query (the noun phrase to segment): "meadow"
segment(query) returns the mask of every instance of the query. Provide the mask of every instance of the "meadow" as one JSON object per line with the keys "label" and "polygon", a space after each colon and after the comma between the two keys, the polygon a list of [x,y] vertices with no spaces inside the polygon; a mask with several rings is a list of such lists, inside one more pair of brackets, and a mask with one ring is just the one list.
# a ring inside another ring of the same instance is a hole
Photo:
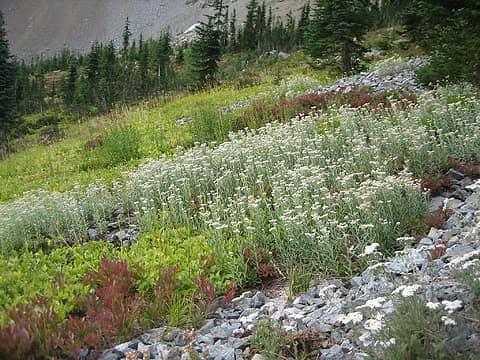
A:
{"label": "meadow", "polygon": [[[52,186],[42,190],[35,189],[42,177],[24,185],[29,191],[22,197],[0,206],[0,242],[2,276],[0,289],[1,323],[17,318],[17,323],[48,323],[49,327],[35,328],[48,342],[29,344],[42,354],[74,353],[84,346],[102,347],[146,328],[161,324],[198,326],[214,298],[223,292],[229,297],[239,288],[257,285],[275,277],[299,278],[304,273],[324,276],[346,277],[361,272],[367,265],[362,255],[368,245],[378,243],[380,252],[386,256],[401,248],[406,236],[421,236],[428,228],[428,194],[422,186],[427,178],[435,178],[454,164],[480,162],[480,100],[475,89],[466,85],[450,85],[413,95],[390,93],[379,97],[360,91],[332,98],[303,93],[319,84],[319,79],[294,77],[273,87],[260,85],[242,90],[221,89],[177,100],[160,108],[146,105],[125,113],[126,119],[105,131],[103,145],[88,151],[87,160],[81,147],[83,140],[67,141],[72,158],[64,170],[54,169]],[[140,229],[139,240],[130,246],[116,246],[104,241],[88,241],[88,229],[93,226],[104,234],[115,213],[127,214]],[[37,171],[25,161],[23,176],[12,177],[12,188],[2,195],[5,201],[20,193],[14,184]],[[79,179],[72,175],[79,168],[94,169],[96,164],[108,173],[103,180],[92,181],[100,173],[86,171],[85,184],[74,185]],[[217,109],[250,98],[254,101],[249,107],[224,114]],[[60,143],[34,155],[46,159],[50,151],[62,153]],[[175,119],[191,115],[195,119],[187,125],[175,126]],[[88,128],[88,124],[80,124],[72,131],[71,139]],[[39,310],[31,315],[23,311],[29,302]],[[21,336],[19,328],[7,328],[12,332],[3,337]],[[76,343],[71,344],[64,334],[76,334]],[[8,162],[27,155],[20,152],[1,166],[8,167]],[[100,309],[92,299],[95,294],[104,308]],[[86,336],[93,326],[96,339]]]}

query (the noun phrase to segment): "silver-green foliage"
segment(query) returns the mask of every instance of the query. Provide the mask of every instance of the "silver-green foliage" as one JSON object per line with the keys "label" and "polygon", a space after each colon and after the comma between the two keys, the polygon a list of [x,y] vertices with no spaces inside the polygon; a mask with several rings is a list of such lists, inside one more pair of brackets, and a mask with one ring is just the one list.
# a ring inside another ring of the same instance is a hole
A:
{"label": "silver-green foliage", "polygon": [[356,253],[360,254],[368,243],[378,242],[382,251],[389,252],[397,246],[396,238],[404,234],[414,222],[422,218],[426,210],[425,197],[411,175],[420,176],[442,166],[450,154],[466,160],[479,160],[480,136],[479,125],[480,101],[460,87],[447,87],[423,94],[418,103],[406,111],[394,110],[388,113],[346,108],[332,109],[327,114],[296,119],[287,124],[272,123],[256,131],[248,131],[230,134],[230,140],[218,146],[199,145],[183,153],[147,162],[139,170],[126,175],[125,183],[109,188],[98,183],[86,189],[62,194],[36,193],[0,208],[0,247],[4,252],[35,241],[40,237],[50,238],[67,236],[79,240],[85,238],[88,221],[94,219],[97,224],[107,220],[117,205],[135,213],[140,223],[148,229],[154,227],[151,223],[160,218],[164,226],[184,226],[210,230],[215,247],[229,246],[233,243],[253,243],[269,250],[285,265],[309,264],[317,270],[340,274],[350,273]]}

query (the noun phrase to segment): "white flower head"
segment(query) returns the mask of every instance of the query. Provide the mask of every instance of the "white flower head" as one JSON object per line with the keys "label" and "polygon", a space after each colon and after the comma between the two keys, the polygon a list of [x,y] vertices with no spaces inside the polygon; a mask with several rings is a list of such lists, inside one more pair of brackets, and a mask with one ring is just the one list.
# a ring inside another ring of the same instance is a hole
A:
{"label": "white flower head", "polygon": [[446,316],[442,316],[442,318],[441,319],[443,323],[447,326],[455,326],[457,324],[456,321]]}
{"label": "white flower head", "polygon": [[377,298],[368,300],[364,305],[356,307],[358,308],[356,309],[368,308],[372,309],[376,308],[380,308],[384,305],[382,305],[386,300],[386,298],[384,297],[379,297]]}
{"label": "white flower head", "polygon": [[373,332],[377,332],[380,331],[383,327],[383,325],[381,321],[374,319],[369,319],[371,320],[367,320],[364,325],[365,329],[369,330]]}
{"label": "white flower head", "polygon": [[412,297],[421,287],[420,285],[416,284],[408,286],[404,285],[403,285],[394,290],[394,291],[391,293],[395,295],[400,293],[402,297]]}
{"label": "white flower head", "polygon": [[353,323],[354,325],[359,323],[363,320],[363,316],[361,312],[352,312],[344,316],[339,320],[345,325],[349,323]]}
{"label": "white flower head", "polygon": [[440,308],[441,307],[441,303],[437,302],[427,302],[426,306],[430,309],[432,310],[436,310]]}
{"label": "white flower head", "polygon": [[451,313],[457,310],[459,310],[463,308],[463,303],[461,300],[457,300],[451,301],[446,300],[442,301],[442,303],[444,306],[445,310],[449,313]]}
{"label": "white flower head", "polygon": [[360,257],[364,257],[375,253],[380,246],[378,243],[373,243],[371,244],[366,246],[363,253],[358,256]]}

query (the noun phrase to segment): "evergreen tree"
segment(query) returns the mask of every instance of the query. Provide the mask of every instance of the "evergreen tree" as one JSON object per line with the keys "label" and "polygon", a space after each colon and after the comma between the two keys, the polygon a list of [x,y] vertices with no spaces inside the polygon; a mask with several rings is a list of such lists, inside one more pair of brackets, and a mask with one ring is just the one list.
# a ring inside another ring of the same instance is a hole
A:
{"label": "evergreen tree", "polygon": [[95,104],[97,99],[98,92],[99,74],[99,60],[101,46],[97,43],[93,44],[89,54],[88,55],[87,60],[86,71],[86,75],[88,83],[88,93],[87,97],[90,104]]}
{"label": "evergreen tree", "polygon": [[170,57],[172,53],[171,41],[169,33],[166,32],[161,35],[157,45],[156,52],[156,61],[158,84],[158,89],[165,91],[168,87],[167,80],[167,72],[170,61]]}
{"label": "evergreen tree", "polygon": [[343,1],[327,0],[316,0],[308,34],[308,42],[307,49],[312,57],[317,58],[340,55],[342,60],[341,68],[343,72],[351,72],[356,66],[363,50],[359,43],[362,37],[370,27],[372,22],[370,11],[370,4],[369,0],[347,0]]}
{"label": "evergreen tree", "polygon": [[230,21],[228,35],[229,40],[228,41],[228,51],[230,52],[234,52],[239,49],[238,48],[236,25],[237,18],[236,9],[234,7],[233,12]]}
{"label": "evergreen tree", "polygon": [[222,31],[224,31],[226,25],[223,20],[225,7],[222,0],[214,0],[210,6],[213,10],[214,15],[207,15],[208,22],[203,22],[196,28],[197,38],[191,45],[191,53],[189,58],[191,63],[189,64],[195,85],[201,87],[205,85],[211,85],[215,82],[215,78],[218,68],[218,64],[222,54]]}
{"label": "evergreen tree", "polygon": [[301,14],[297,29],[296,36],[296,43],[298,46],[302,46],[305,42],[306,38],[306,34],[308,30],[310,23],[310,4],[309,2],[303,6],[301,10]]}
{"label": "evergreen tree", "polygon": [[67,78],[64,81],[62,88],[64,102],[66,106],[71,107],[75,104],[76,87],[77,77],[77,65],[73,62],[70,67],[69,73]]}
{"label": "evergreen tree", "polygon": [[15,91],[15,74],[16,70],[10,54],[3,13],[0,10],[0,159],[5,157],[8,147],[7,145],[8,135],[13,129],[17,118],[15,108],[16,104]]}
{"label": "evergreen tree", "polygon": [[258,4],[257,0],[250,0],[247,6],[247,14],[245,24],[243,29],[241,38],[242,42],[241,41],[241,46],[243,50],[255,50],[258,44],[257,40],[258,40],[256,29],[258,10]]}
{"label": "evergreen tree", "polygon": [[476,0],[413,0],[407,8],[404,21],[409,37],[429,52],[432,56],[430,64],[420,70],[420,77],[423,82],[434,82],[448,78],[456,80],[480,83],[480,2]]}
{"label": "evergreen tree", "polygon": [[143,40],[143,34],[140,34],[139,44],[138,57],[138,66],[140,77],[140,81],[138,87],[140,96],[145,97],[148,93],[149,84],[148,79],[148,59],[149,55],[148,52],[148,48]]}

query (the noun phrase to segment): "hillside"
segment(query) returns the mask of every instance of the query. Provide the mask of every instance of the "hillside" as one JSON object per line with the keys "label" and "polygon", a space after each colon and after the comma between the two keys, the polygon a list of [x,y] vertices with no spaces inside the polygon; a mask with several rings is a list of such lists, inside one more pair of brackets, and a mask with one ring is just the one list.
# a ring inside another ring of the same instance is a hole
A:
{"label": "hillside", "polygon": [[[88,49],[93,41],[107,42],[113,39],[118,46],[126,17],[128,16],[132,25],[131,29],[134,37],[138,38],[141,32],[147,38],[156,36],[163,30],[169,28],[173,34],[180,34],[202,19],[206,10],[204,1],[170,0],[84,0],[80,1],[72,0],[28,0],[22,1],[0,0],[0,9],[4,12],[8,29],[12,53],[27,60],[33,55],[51,56],[57,51],[65,47],[80,51]],[[276,14],[285,15],[289,10],[296,11],[307,1],[290,0],[282,1],[268,0],[266,5],[271,5]],[[247,0],[229,0],[225,3],[237,11],[239,22],[245,17]]]}
{"label": "hillside", "polygon": [[[347,360],[480,359],[480,47],[480,25],[476,20],[480,4],[415,0],[367,2],[327,0],[303,7],[297,20],[288,15],[285,23],[252,0],[243,27],[227,22],[222,0],[208,4],[215,11],[190,44],[174,42],[166,32],[145,41],[132,41],[124,30],[121,48],[97,42],[84,54],[62,51],[60,55],[27,63],[10,56],[3,15],[0,11],[0,360],[198,360]],[[39,0],[25,5],[4,2],[11,12],[28,18],[6,19],[20,40],[46,55],[45,44],[65,41],[81,43],[109,36],[117,42],[127,11],[135,34],[150,36],[161,29],[155,18],[191,30],[207,0],[158,2],[117,0],[64,2]],[[300,2],[271,0],[280,15]],[[247,1],[227,1],[244,12]]]}

